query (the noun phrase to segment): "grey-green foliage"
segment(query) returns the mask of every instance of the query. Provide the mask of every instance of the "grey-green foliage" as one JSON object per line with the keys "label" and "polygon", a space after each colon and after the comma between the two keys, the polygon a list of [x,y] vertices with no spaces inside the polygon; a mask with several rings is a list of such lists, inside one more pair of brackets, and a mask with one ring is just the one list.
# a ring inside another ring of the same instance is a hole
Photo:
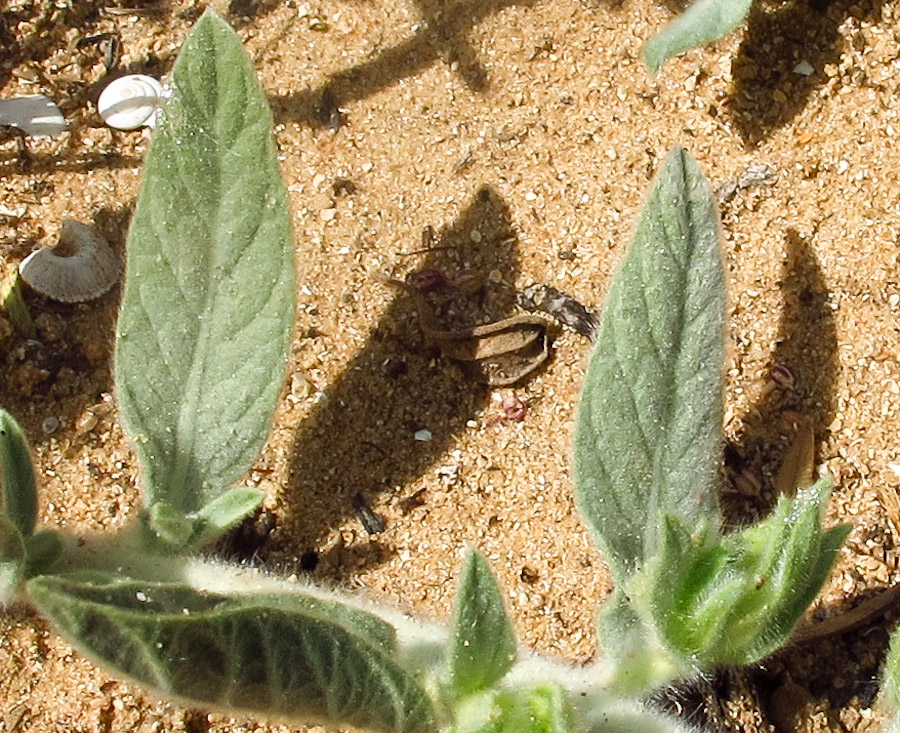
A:
{"label": "grey-green foliage", "polygon": [[665,539],[658,555],[647,567],[652,595],[647,608],[656,627],[681,656],[710,664],[739,665],[751,663],[774,652],[787,641],[798,619],[813,601],[831,569],[837,551],[851,529],[845,524],[825,531],[822,527],[822,508],[830,493],[830,479],[824,478],[792,499],[782,495],[772,513],[764,521],[724,536],[719,542],[699,542],[678,518],[668,515],[664,518]]}
{"label": "grey-green foliage", "polygon": [[449,651],[450,682],[455,695],[464,696],[484,690],[494,684],[512,667],[516,653],[515,636],[505,610],[499,586],[485,559],[478,552],[470,552],[465,561],[458,588],[453,625],[453,637]]}
{"label": "grey-green foliage", "polygon": [[[125,578],[117,567],[157,566],[178,577],[184,561],[166,556],[204,546],[257,507],[263,495],[258,489],[231,486],[254,460],[268,432],[283,381],[294,316],[294,260],[289,211],[272,135],[272,118],[264,94],[234,32],[211,10],[201,17],[185,43],[172,70],[172,88],[146,158],[142,186],[128,238],[128,265],[116,345],[116,388],[123,419],[140,458],[146,528],[139,554],[159,555],[154,562],[133,563],[127,543],[107,549],[91,561],[117,570],[40,575],[25,583],[25,596],[80,650],[162,694],[211,705],[255,710],[269,715],[337,721],[389,731],[433,730],[432,702],[417,681],[397,664],[394,628],[371,614],[299,593],[214,593],[182,581],[163,584],[146,577]],[[10,419],[0,440],[0,458],[10,456],[4,517],[22,533],[0,525],[3,582],[12,589],[29,577],[28,545],[19,536],[34,527],[34,475],[19,427]],[[207,583],[228,574],[227,568],[205,568]]]}
{"label": "grey-green foliage", "polygon": [[395,662],[394,629],[378,618],[346,606],[300,596],[257,594],[225,595],[199,592],[187,586],[133,581],[96,573],[84,576],[39,577],[28,583],[28,594],[46,617],[84,652],[158,692],[218,707],[259,710],[274,716],[339,721],[396,733],[434,730],[431,702],[417,682]]}
{"label": "grey-green foliage", "polygon": [[725,290],[717,214],[707,183],[684,149],[671,151],[647,200],[627,256],[611,284],[579,404],[574,447],[575,477],[579,512],[604,552],[605,560],[621,573],[630,573],[657,550],[663,528],[657,518],[667,511],[693,529],[718,522],[717,497],[718,446],[721,439]]}
{"label": "grey-green foliage", "polygon": [[825,479],[793,498],[783,497],[768,520],[723,536],[716,498],[718,465],[721,448],[725,289],[716,210],[709,188],[692,159],[681,148],[671,151],[647,200],[630,249],[611,286],[579,406],[574,444],[577,504],[588,527],[604,551],[618,589],[597,622],[605,649],[616,662],[616,687],[634,692],[722,664],[746,664],[764,657],[786,642],[795,624],[822,586],[849,528],[822,529],[822,514],[831,486]]}
{"label": "grey-green foliage", "polygon": [[645,60],[652,73],[656,73],[667,59],[682,52],[714,41],[733,31],[746,17],[751,7],[752,0],[696,0],[680,16],[669,23],[665,28],[646,44],[643,52]]}
{"label": "grey-green foliage", "polygon": [[9,413],[0,408],[0,602],[5,602],[13,598],[25,579],[49,567],[61,552],[60,540],[55,532],[44,530],[35,533],[37,514],[37,491],[35,475],[29,448],[21,427]]}
{"label": "grey-green foliage", "polygon": [[[303,722],[313,719],[392,732],[437,730],[453,733],[608,733],[633,730],[683,731],[687,729],[605,688],[600,666],[576,669],[518,652],[499,586],[483,558],[473,551],[465,562],[451,634],[325,591],[272,582],[230,567],[186,559],[184,555],[215,539],[259,504],[260,491],[232,485],[253,461],[269,428],[282,383],[294,312],[294,263],[286,195],[280,179],[266,101],[235,33],[210,10],[196,24],[174,65],[171,95],[148,152],[143,183],[128,241],[128,266],[116,348],[116,386],[125,425],[136,445],[143,481],[144,531],[97,549],[72,543],[54,567],[61,544],[53,532],[35,532],[36,486],[25,437],[12,417],[0,412],[0,600],[29,599],[78,649],[164,695]],[[829,491],[823,484],[780,504],[771,520],[722,538],[714,492],[720,428],[724,286],[714,206],[703,178],[686,152],[674,150],[646,204],[631,252],[615,278],[587,380],[576,431],[577,504],[608,557],[618,585],[614,602],[600,620],[603,643],[619,664],[618,688],[639,691],[706,664],[751,660],[780,644],[824,578],[845,530],[821,531],[820,513]]]}
{"label": "grey-green foliage", "polygon": [[4,438],[0,443],[0,503],[3,517],[10,522],[20,535],[27,536],[33,534],[37,516],[37,494],[34,471],[28,446],[20,425],[5,411],[0,409],[0,434]]}
{"label": "grey-green foliage", "polygon": [[[524,689],[508,690],[497,689],[489,690],[465,699],[460,703],[454,723],[446,733],[585,733],[590,730],[599,733],[610,733],[607,725],[591,726],[579,720],[568,692],[556,684],[538,684]],[[636,721],[641,726],[651,725],[654,721],[648,715]]]}
{"label": "grey-green foliage", "polygon": [[513,667],[517,654],[515,635],[505,609],[500,587],[487,562],[481,554],[473,550],[468,553],[464,562],[457,592],[451,638],[447,651],[448,689],[455,708],[450,733],[574,733],[587,730],[586,726],[578,721],[568,692],[558,685],[543,680],[533,680],[531,684],[504,689],[499,683]]}
{"label": "grey-green foliage", "polygon": [[[294,314],[294,253],[287,198],[275,152],[271,113],[264,93],[235,33],[216,15],[208,13],[197,21],[171,72],[171,94],[164,100],[162,122],[155,131],[144,165],[142,187],[129,232],[126,277],[115,352],[117,397],[124,424],[133,438],[140,461],[143,488],[151,529],[170,546],[200,546],[210,537],[203,529],[211,517],[203,509],[220,496],[250,467],[265,439],[283,379]],[[227,528],[247,513],[246,501],[236,500],[231,514],[214,513],[219,524]]]}
{"label": "grey-green foliage", "polygon": [[891,715],[885,727],[885,733],[900,733],[900,628],[895,628],[891,636],[888,652],[882,671],[882,684],[880,692],[881,700],[890,711]]}

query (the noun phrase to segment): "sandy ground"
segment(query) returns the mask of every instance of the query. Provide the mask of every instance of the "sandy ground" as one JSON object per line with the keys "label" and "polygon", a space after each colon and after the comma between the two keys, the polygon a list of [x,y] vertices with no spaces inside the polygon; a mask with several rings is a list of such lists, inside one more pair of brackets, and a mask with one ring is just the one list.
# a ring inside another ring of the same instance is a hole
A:
{"label": "sandy ground", "polygon": [[[448,291],[439,314],[449,328],[514,313],[512,292],[533,283],[551,285],[589,306],[600,306],[612,270],[626,248],[646,187],[671,145],[684,145],[717,187],[736,181],[752,166],[767,166],[767,181],[719,196],[731,293],[726,433],[732,470],[723,476],[723,501],[734,524],[763,515],[774,499],[773,481],[799,415],[813,421],[818,457],[838,478],[828,520],[852,522],[853,531],[813,618],[839,617],[897,580],[898,477],[889,466],[900,459],[900,349],[898,83],[900,48],[895,5],[881,2],[759,3],[742,31],[674,61],[651,79],[639,58],[641,46],[677,9],[640,0],[608,4],[563,0],[247,1],[216,4],[243,37],[274,108],[278,144],[293,208],[299,272],[299,310],[289,378],[270,439],[248,480],[266,489],[275,527],[258,549],[256,561],[278,570],[356,588],[432,618],[449,616],[462,549],[479,546],[499,576],[523,644],[578,663],[594,655],[593,613],[612,586],[573,509],[569,453],[573,416],[590,342],[571,330],[558,333],[547,368],[514,387],[485,388],[423,346],[412,300],[382,281],[430,268],[485,283],[479,297]],[[65,111],[72,130],[51,141],[30,141],[27,165],[10,139],[0,145],[0,265],[6,273],[36,246],[56,236],[63,216],[95,224],[121,256],[147,139],[139,132],[114,132],[101,126],[93,103],[105,80],[110,33],[122,43],[118,69],[163,75],[204,3],[0,2],[0,96],[48,93]],[[21,420],[34,446],[42,487],[41,522],[80,535],[112,532],[134,519],[138,495],[135,459],[116,419],[110,355],[119,289],[92,303],[68,307],[31,297],[37,338],[4,345],[0,401]],[[721,673],[700,691],[673,691],[668,705],[712,727],[738,731],[877,731],[876,680],[894,613],[847,631],[795,646],[754,669]],[[183,710],[118,680],[84,660],[27,609],[12,607],[0,614],[0,731],[286,731],[286,727]],[[385,532],[370,535],[353,509],[357,493],[386,523]],[[529,405],[523,421],[502,420],[501,400],[514,394]],[[793,71],[804,60],[812,74]]]}

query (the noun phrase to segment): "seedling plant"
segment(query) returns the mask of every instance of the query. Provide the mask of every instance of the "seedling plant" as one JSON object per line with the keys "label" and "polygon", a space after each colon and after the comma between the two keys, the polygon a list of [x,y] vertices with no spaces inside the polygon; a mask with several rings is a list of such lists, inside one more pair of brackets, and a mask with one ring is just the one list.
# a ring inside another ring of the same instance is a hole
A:
{"label": "seedling plant", "polygon": [[126,278],[115,348],[116,395],[122,420],[138,455],[144,509],[134,529],[84,545],[50,529],[36,531],[37,484],[24,434],[9,413],[0,412],[0,600],[29,602],[83,654],[160,694],[204,706],[293,721],[345,724],[383,731],[513,732],[686,731],[690,728],[645,707],[639,699],[655,687],[708,672],[717,665],[751,664],[781,647],[824,581],[848,527],[821,528],[828,478],[779,501],[770,517],[755,525],[724,535],[716,497],[721,432],[725,290],[716,211],[708,186],[693,160],[680,148],[670,152],[645,204],[630,249],[611,286],[578,412],[574,454],[578,508],[615,576],[616,590],[599,614],[598,638],[607,656],[579,668],[540,657],[518,646],[496,581],[482,555],[471,549],[462,564],[453,620],[447,629],[343,593],[202,559],[199,552],[260,506],[262,491],[238,484],[265,441],[283,382],[295,311],[294,251],[286,193],[280,176],[267,101],[235,33],[210,10],[197,23],[173,67],[171,85],[145,161],[142,186],[128,237]]}
{"label": "seedling plant", "polygon": [[651,72],[655,74],[669,58],[683,52],[712,42],[732,32],[747,17],[752,5],[752,0],[695,0],[690,6],[647,43],[643,52],[645,61]]}

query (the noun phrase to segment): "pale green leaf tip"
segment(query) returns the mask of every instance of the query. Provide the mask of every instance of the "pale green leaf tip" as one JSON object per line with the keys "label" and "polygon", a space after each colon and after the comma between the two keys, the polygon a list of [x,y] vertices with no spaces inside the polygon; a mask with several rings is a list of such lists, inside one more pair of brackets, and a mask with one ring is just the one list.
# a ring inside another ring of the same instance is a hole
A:
{"label": "pale green leaf tip", "polygon": [[644,46],[643,57],[651,75],[655,75],[668,59],[687,51],[713,42],[731,33],[746,17],[749,12],[752,0],[696,0],[683,13],[671,21]]}
{"label": "pale green leaf tip", "polygon": [[259,508],[265,498],[265,492],[259,488],[240,486],[232,489],[207,504],[193,519],[193,534],[186,550],[199,549],[215,541]]}
{"label": "pale green leaf tip", "polygon": [[458,696],[468,696],[487,689],[505,675],[514,663],[516,651],[515,634],[506,612],[500,587],[486,559],[476,550],[470,549],[465,557],[456,598],[453,625],[453,642],[449,650],[449,681]]}
{"label": "pale green leaf tip", "polygon": [[5,516],[24,537],[32,534],[37,520],[37,490],[33,464],[28,443],[18,422],[6,411],[0,408],[0,491],[0,508]]}

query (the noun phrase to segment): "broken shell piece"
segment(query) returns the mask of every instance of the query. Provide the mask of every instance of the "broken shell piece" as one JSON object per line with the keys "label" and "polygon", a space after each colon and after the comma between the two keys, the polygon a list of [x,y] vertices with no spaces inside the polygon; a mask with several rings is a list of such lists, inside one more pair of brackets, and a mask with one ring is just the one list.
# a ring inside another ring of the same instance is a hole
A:
{"label": "broken shell piece", "polygon": [[155,78],[144,75],[126,75],[115,80],[105,87],[98,100],[98,111],[101,117],[108,126],[122,130],[133,130],[143,127],[154,127],[157,121],[160,99],[163,92],[163,85]]}
{"label": "broken shell piece", "polygon": [[67,124],[58,106],[46,96],[40,95],[27,96],[0,100],[0,125],[12,126],[31,136],[50,136],[58,134],[66,130]]}
{"label": "broken shell piece", "polygon": [[103,295],[117,282],[120,272],[119,263],[106,241],[89,226],[70,219],[64,219],[58,243],[54,246],[38,249],[21,262],[19,269],[20,276],[32,289],[54,300],[69,303],[88,301]]}

